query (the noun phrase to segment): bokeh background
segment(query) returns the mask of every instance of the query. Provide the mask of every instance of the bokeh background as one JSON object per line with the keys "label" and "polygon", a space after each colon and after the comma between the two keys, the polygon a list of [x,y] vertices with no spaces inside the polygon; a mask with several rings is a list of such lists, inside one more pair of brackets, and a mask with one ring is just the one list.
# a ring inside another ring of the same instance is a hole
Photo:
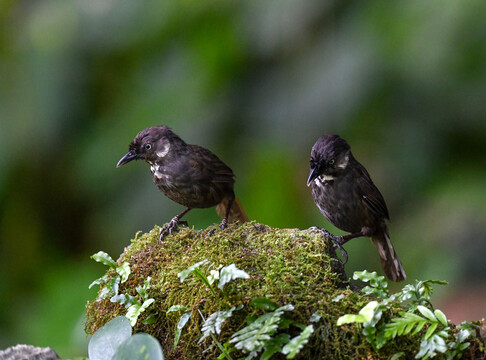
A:
{"label": "bokeh background", "polygon": [[[167,124],[186,141],[208,147],[231,166],[236,174],[236,192],[251,219],[276,227],[324,226],[339,234],[319,213],[306,186],[310,148],[322,133],[338,133],[349,141],[356,157],[366,166],[387,201],[392,220],[390,234],[410,279],[445,279],[451,284],[436,291],[435,302],[454,321],[477,320],[486,315],[486,4],[485,0],[377,1],[330,0],[200,1],[97,1],[63,0],[25,1],[0,0],[0,350],[20,342],[52,347],[63,357],[83,356],[87,351],[82,319],[87,299],[94,299],[97,290],[87,286],[106,269],[88,258],[101,249],[116,258],[138,230],[148,231],[156,224],[162,224],[183,209],[157,192],[146,164],[136,162],[116,170],[115,165],[128,148],[128,144],[139,130],[152,125]],[[347,273],[364,269],[381,271],[377,254],[368,239],[357,239],[346,246],[350,255]],[[213,209],[191,211],[186,220],[199,229],[219,221]]]}

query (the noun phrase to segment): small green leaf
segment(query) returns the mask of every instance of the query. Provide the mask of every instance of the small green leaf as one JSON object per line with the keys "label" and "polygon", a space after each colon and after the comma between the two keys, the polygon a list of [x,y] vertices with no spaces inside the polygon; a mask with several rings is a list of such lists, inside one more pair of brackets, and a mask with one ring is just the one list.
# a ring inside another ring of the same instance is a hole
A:
{"label": "small green leaf", "polygon": [[155,300],[153,299],[148,299],[142,304],[138,301],[134,304],[128,307],[128,310],[126,315],[125,315],[130,321],[132,326],[135,326],[138,318],[141,313],[145,311],[147,307],[151,305]]}
{"label": "small green leaf", "polygon": [[130,306],[135,304],[140,303],[138,299],[136,297],[128,295],[123,294],[119,294],[112,297],[111,297],[110,301],[113,302],[120,303],[118,304],[124,305],[128,308]]}
{"label": "small green leaf", "polygon": [[106,277],[107,281],[100,291],[97,298],[97,301],[99,301],[106,298],[110,296],[113,296],[118,294],[119,285],[120,281],[120,276],[116,276],[116,277],[110,279]]}
{"label": "small green leaf", "polygon": [[116,264],[116,263],[106,252],[100,251],[97,253],[92,255],[91,258],[96,261],[108,266],[114,269],[117,267]]}
{"label": "small green leaf", "polygon": [[340,317],[337,321],[337,325],[340,326],[344,324],[351,323],[364,323],[370,321],[373,317],[375,308],[379,305],[377,301],[371,301],[364,307],[360,310],[359,314],[348,314]]}
{"label": "small green leaf", "polygon": [[344,298],[345,298],[345,295],[343,294],[339,294],[341,295],[338,295],[332,299],[330,300],[333,302],[338,302]]}
{"label": "small green leaf", "polygon": [[206,276],[201,272],[199,268],[195,268],[193,271],[194,274],[208,287],[213,294],[214,295],[216,296],[216,293],[214,289]]}
{"label": "small green leaf", "polygon": [[313,323],[318,322],[322,317],[322,315],[317,311],[318,312],[314,312],[311,316],[309,321]]}
{"label": "small green leaf", "polygon": [[182,330],[192,316],[192,311],[188,312],[187,312],[182,315],[178,323],[175,335],[174,345],[174,349],[176,349],[178,343],[181,335]]}
{"label": "small green leaf", "polygon": [[156,311],[155,313],[151,313],[143,322],[143,324],[148,325],[153,324],[157,322],[158,314]]}
{"label": "small green leaf", "polygon": [[151,278],[150,276],[143,282],[145,283],[141,286],[137,286],[136,289],[137,293],[141,296],[143,300],[147,300],[149,296],[147,292],[147,291],[150,287],[150,282]]}
{"label": "small green leaf", "polygon": [[186,278],[196,269],[204,265],[208,264],[210,262],[206,259],[192,265],[186,269],[178,273],[178,277],[180,278],[181,283],[183,283]]}
{"label": "small green leaf", "polygon": [[182,305],[173,305],[167,310],[166,314],[171,313],[169,312],[173,312],[186,311],[188,308],[186,306]]}
{"label": "small green leaf", "polygon": [[456,336],[456,340],[458,343],[462,343],[465,340],[471,336],[471,332],[470,331],[465,329],[461,329]]}
{"label": "small green leaf", "polygon": [[309,325],[302,331],[300,335],[297,336],[290,340],[290,342],[285,345],[282,350],[282,353],[287,356],[288,359],[293,359],[308,342],[308,340],[314,331],[313,325]]}
{"label": "small green leaf", "polygon": [[222,325],[226,320],[232,316],[233,311],[235,311],[237,307],[233,307],[229,309],[221,311],[218,311],[210,315],[205,321],[201,329],[203,336],[199,339],[198,343],[200,343],[206,338],[215,333],[220,334]]}
{"label": "small green leaf", "polygon": [[155,300],[156,299],[150,298],[152,299],[148,299],[144,301],[141,307],[141,311],[139,312],[142,312],[146,310]]}
{"label": "small green leaf", "polygon": [[427,330],[425,336],[423,337],[427,340],[433,335],[438,325],[438,323],[436,322],[434,323],[432,323]]}
{"label": "small green leaf", "polygon": [[250,301],[250,305],[251,305],[257,308],[265,310],[272,310],[272,311],[278,308],[278,305],[270,300],[270,299],[263,297],[260,297],[256,298],[252,298]]}
{"label": "small green leaf", "polygon": [[447,317],[445,315],[441,310],[437,309],[434,312],[434,314],[439,321],[440,321],[443,326],[448,326],[448,324]]}
{"label": "small green leaf", "polygon": [[101,285],[107,282],[109,278],[105,274],[105,276],[99,278],[95,280],[89,285],[89,289],[95,285]]}
{"label": "small green leaf", "polygon": [[390,360],[396,360],[400,358],[406,354],[403,352],[397,352],[399,353],[395,353]]}
{"label": "small green leaf", "polygon": [[432,322],[436,322],[438,321],[433,312],[429,309],[424,306],[420,305],[418,305],[417,308],[421,314]]}
{"label": "small green leaf", "polygon": [[247,279],[249,278],[249,274],[242,270],[237,268],[235,264],[231,264],[228,266],[223,267],[220,271],[219,279],[218,288],[222,290],[224,286],[224,285],[233,280],[241,278],[242,279]]}
{"label": "small green leaf", "polygon": [[127,280],[129,276],[131,271],[128,262],[124,262],[121,266],[115,268],[115,270],[121,277],[121,283],[123,283]]}
{"label": "small green leaf", "polygon": [[130,320],[130,323],[132,327],[136,325],[137,320],[140,313],[141,303],[140,304],[139,302],[134,304],[129,307],[127,312],[125,316]]}

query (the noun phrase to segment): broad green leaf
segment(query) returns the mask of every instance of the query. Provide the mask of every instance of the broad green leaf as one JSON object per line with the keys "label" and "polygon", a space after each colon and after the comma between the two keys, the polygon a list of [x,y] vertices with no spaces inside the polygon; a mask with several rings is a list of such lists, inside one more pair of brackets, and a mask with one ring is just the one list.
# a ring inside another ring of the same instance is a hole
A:
{"label": "broad green leaf", "polygon": [[132,329],[127,318],[123,316],[120,316],[113,319],[97,330],[93,335],[89,342],[88,349],[89,358],[93,360],[110,360],[113,356],[120,345],[130,337],[132,333]]}
{"label": "broad green leaf", "polygon": [[148,316],[147,317],[143,322],[143,324],[148,325],[156,323],[158,318],[158,312],[153,312],[155,313],[152,313]]}
{"label": "broad green leaf", "polygon": [[164,358],[161,346],[157,340],[150,335],[143,333],[139,333],[132,336],[122,343],[117,349],[112,359],[113,360],[163,360]]}
{"label": "broad green leaf", "polygon": [[257,308],[265,310],[272,310],[272,311],[278,308],[278,305],[269,299],[264,297],[259,297],[257,298],[252,298],[250,301],[250,305],[251,305]]}
{"label": "broad green leaf", "polygon": [[288,359],[293,359],[308,342],[309,338],[314,331],[313,325],[309,325],[302,331],[300,335],[297,336],[290,340],[290,342],[285,345],[282,350],[282,353],[287,356]]}
{"label": "broad green leaf", "polygon": [[231,264],[228,266],[224,267],[220,270],[219,277],[218,288],[222,290],[224,286],[224,285],[233,280],[241,278],[242,279],[248,279],[249,277],[248,273],[242,270],[237,268],[235,264]]}
{"label": "broad green leaf", "polygon": [[379,305],[377,301],[371,301],[364,307],[360,310],[359,314],[348,314],[340,317],[337,321],[337,325],[340,326],[344,324],[351,323],[364,323],[370,321],[373,317],[375,308]]}
{"label": "broad green leaf", "polygon": [[434,314],[436,317],[440,322],[443,326],[448,326],[448,323],[447,318],[443,312],[441,310],[437,309],[435,311],[434,309]]}
{"label": "broad green leaf", "polygon": [[192,316],[192,311],[188,312],[187,312],[182,315],[178,323],[175,335],[174,345],[174,349],[176,349],[178,343],[181,335],[182,330]]}
{"label": "broad green leaf", "polygon": [[438,325],[438,323],[436,322],[434,323],[432,323],[427,330],[425,336],[423,337],[427,340],[433,335]]}
{"label": "broad green leaf", "polygon": [[183,283],[186,278],[196,269],[200,267],[209,263],[210,262],[206,259],[192,265],[186,269],[178,273],[178,277],[180,278],[181,283]]}
{"label": "broad green leaf", "polygon": [[418,305],[417,308],[421,314],[432,322],[436,322],[438,321],[433,312],[429,309],[424,306],[420,305]]}
{"label": "broad green leaf", "polygon": [[91,258],[96,261],[108,266],[114,269],[117,267],[116,264],[116,263],[106,252],[100,251],[95,254],[92,255]]}

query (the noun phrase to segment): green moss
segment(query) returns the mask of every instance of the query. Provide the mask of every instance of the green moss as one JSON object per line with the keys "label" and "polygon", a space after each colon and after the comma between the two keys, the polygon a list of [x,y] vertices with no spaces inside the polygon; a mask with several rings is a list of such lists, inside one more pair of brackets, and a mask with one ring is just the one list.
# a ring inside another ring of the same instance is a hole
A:
{"label": "green moss", "polygon": [[[222,232],[215,225],[203,230],[184,228],[175,234],[166,237],[160,245],[158,241],[158,227],[147,233],[136,237],[117,262],[129,261],[132,272],[128,281],[120,286],[120,292],[135,295],[135,287],[142,284],[147,275],[152,277],[149,294],[156,300],[151,309],[155,308],[159,315],[156,324],[142,325],[147,314],[143,313],[139,319],[135,331],[142,331],[157,337],[161,342],[167,359],[215,359],[219,353],[216,347],[205,353],[201,352],[210,345],[210,338],[198,345],[202,321],[198,313],[197,308],[207,317],[212,313],[239,304],[248,304],[252,297],[266,297],[280,305],[291,304],[295,306],[295,310],[286,314],[299,323],[308,324],[310,316],[317,311],[322,315],[321,321],[314,323],[315,331],[309,343],[295,359],[387,359],[396,352],[418,347],[417,339],[402,337],[398,348],[394,342],[387,345],[378,353],[367,343],[356,325],[336,326],[337,317],[347,313],[356,313],[370,299],[351,289],[346,281],[343,267],[333,259],[334,251],[331,247],[326,247],[326,241],[317,230],[277,229],[253,222],[232,226]],[[234,263],[250,275],[248,280],[239,279],[228,284],[224,294],[218,291],[216,297],[196,277],[190,277],[181,284],[177,274],[191,265],[206,258],[215,266]],[[106,300],[88,303],[86,332],[91,333],[111,319],[126,312],[125,307]],[[224,324],[222,334],[218,337],[222,343],[226,342],[233,332],[244,327],[246,316],[260,313],[251,306],[245,306]],[[176,351],[173,348],[173,340],[180,313],[164,314],[170,307],[178,304],[184,305],[194,310],[193,316],[184,329]],[[346,296],[339,302],[332,301],[339,293]]]}

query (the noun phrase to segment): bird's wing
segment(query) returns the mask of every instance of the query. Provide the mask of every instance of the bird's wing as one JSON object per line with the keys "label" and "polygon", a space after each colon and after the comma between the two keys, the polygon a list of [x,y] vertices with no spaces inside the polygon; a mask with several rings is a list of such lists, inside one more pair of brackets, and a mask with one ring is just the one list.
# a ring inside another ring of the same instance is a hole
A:
{"label": "bird's wing", "polygon": [[389,215],[387,207],[384,199],[382,195],[371,179],[366,169],[359,163],[359,167],[358,171],[360,172],[359,180],[359,184],[360,194],[365,205],[374,213],[380,217],[384,218],[389,219]]}
{"label": "bird's wing", "polygon": [[234,183],[234,175],[232,170],[213,153],[207,149],[197,145],[191,145],[195,151],[191,152],[190,166],[194,169],[197,170],[201,177],[205,178],[209,181],[215,183]]}

